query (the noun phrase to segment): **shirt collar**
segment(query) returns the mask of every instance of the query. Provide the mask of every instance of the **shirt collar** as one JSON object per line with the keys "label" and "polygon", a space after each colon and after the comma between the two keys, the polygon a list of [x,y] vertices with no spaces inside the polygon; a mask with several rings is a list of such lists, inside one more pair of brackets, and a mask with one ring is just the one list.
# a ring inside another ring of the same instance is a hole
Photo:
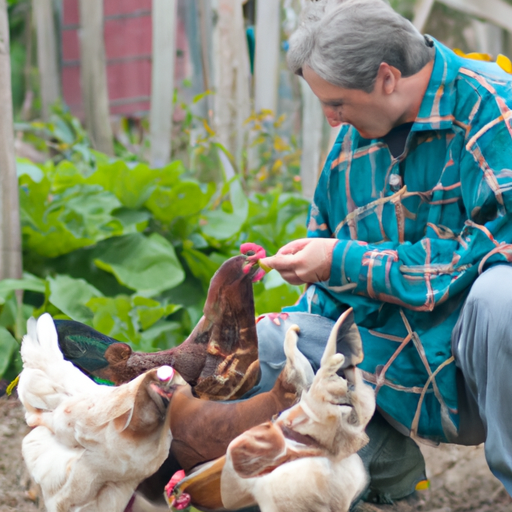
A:
{"label": "shirt collar", "polygon": [[433,38],[431,38],[434,44],[435,52],[434,64],[429,83],[421,104],[418,115],[413,125],[412,131],[418,131],[448,129],[452,127],[454,119],[455,97],[454,85],[460,65],[460,61],[459,57],[446,47]]}

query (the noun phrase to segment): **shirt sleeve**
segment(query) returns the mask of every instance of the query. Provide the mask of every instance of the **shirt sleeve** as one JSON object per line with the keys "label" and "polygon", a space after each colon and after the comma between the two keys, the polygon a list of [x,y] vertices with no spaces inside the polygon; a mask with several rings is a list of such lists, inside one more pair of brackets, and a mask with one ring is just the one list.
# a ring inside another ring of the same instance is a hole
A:
{"label": "shirt sleeve", "polygon": [[[500,108],[507,108],[497,102],[490,101],[488,108],[483,107],[466,135],[459,162],[461,181],[462,199],[468,218],[463,231],[450,238],[444,238],[436,226],[428,225],[424,238],[416,243],[399,243],[388,242],[369,244],[358,240],[340,239],[334,249],[331,273],[328,287],[331,294],[346,293],[349,289],[353,293],[423,311],[432,310],[438,303],[470,286],[479,273],[488,266],[498,263],[512,262],[512,144],[511,127]],[[326,167],[320,181],[315,201],[310,213],[310,236],[329,236],[327,196],[328,190],[329,172]]]}

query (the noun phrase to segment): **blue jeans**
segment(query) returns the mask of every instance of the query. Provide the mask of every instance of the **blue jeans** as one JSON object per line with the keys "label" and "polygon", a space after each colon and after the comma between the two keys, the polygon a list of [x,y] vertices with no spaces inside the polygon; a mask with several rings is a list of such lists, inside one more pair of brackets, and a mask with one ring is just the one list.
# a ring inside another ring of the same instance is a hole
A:
{"label": "blue jeans", "polygon": [[478,444],[485,441],[485,453],[488,464],[492,472],[504,485],[508,493],[512,495],[512,295],[512,265],[497,265],[487,270],[477,279],[472,287],[452,335],[452,350],[456,360],[456,365],[460,370],[458,386],[460,424],[459,437],[450,441],[461,444]]}

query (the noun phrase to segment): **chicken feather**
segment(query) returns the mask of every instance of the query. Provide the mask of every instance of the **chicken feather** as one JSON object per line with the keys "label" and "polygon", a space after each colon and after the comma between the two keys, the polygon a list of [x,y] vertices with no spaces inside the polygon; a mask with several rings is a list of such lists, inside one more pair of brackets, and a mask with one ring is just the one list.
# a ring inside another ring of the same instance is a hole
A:
{"label": "chicken feather", "polygon": [[27,466],[35,481],[40,484],[48,512],[122,512],[140,482],[155,472],[168,456],[171,439],[169,409],[169,402],[175,387],[184,383],[183,379],[169,367],[154,369],[119,387],[102,386],[95,383],[69,362],[64,360],[59,348],[57,334],[52,318],[46,313],[36,321],[30,318],[27,328],[28,333],[23,339],[21,351],[24,368],[20,376],[18,394],[26,410],[26,421],[33,429],[23,440],[22,451]]}
{"label": "chicken feather", "polygon": [[[225,456],[196,470],[176,485],[167,489],[170,502],[179,500],[183,494],[189,494],[193,504],[206,508],[233,510],[257,504],[262,512],[277,512],[283,510],[293,510],[297,512],[347,512],[352,501],[364,490],[368,477],[357,451],[369,441],[364,430],[376,407],[373,389],[363,382],[360,370],[348,363],[345,355],[336,353],[336,343],[341,331],[350,333],[351,339],[347,344],[349,363],[362,360],[361,341],[356,329],[352,329],[353,316],[350,308],[340,318],[333,328],[321,360],[321,366],[308,389],[302,393],[301,400],[274,420],[250,429],[231,442]],[[286,336],[287,363],[301,361],[296,351],[294,331],[290,329]],[[343,376],[338,374],[343,367]]]}

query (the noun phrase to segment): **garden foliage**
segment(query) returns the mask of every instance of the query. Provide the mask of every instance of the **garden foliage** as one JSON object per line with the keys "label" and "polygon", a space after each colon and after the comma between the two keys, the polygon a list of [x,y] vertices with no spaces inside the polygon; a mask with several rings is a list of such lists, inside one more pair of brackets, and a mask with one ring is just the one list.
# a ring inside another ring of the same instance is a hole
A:
{"label": "garden foliage", "polygon": [[[291,186],[276,185],[264,193],[249,192],[242,177],[205,182],[178,160],[161,169],[155,169],[130,157],[112,159],[91,149],[85,133],[75,119],[62,112],[48,124],[33,124],[26,138],[36,146],[46,139],[53,148],[52,158],[45,164],[37,165],[27,160],[18,160],[20,202],[23,242],[24,276],[22,280],[5,280],[0,282],[0,377],[13,378],[20,369],[18,350],[28,316],[49,312],[56,318],[69,318],[85,323],[110,336],[130,343],[135,350],[150,351],[171,347],[183,341],[200,318],[210,280],[223,261],[239,253],[239,244],[248,241],[260,244],[271,255],[290,240],[305,236],[305,223],[308,204],[299,194],[290,175]],[[276,272],[271,272],[262,282],[255,285],[256,314],[274,311],[297,300],[300,290],[284,282]],[[208,161],[223,175],[220,161],[212,151]]]}

